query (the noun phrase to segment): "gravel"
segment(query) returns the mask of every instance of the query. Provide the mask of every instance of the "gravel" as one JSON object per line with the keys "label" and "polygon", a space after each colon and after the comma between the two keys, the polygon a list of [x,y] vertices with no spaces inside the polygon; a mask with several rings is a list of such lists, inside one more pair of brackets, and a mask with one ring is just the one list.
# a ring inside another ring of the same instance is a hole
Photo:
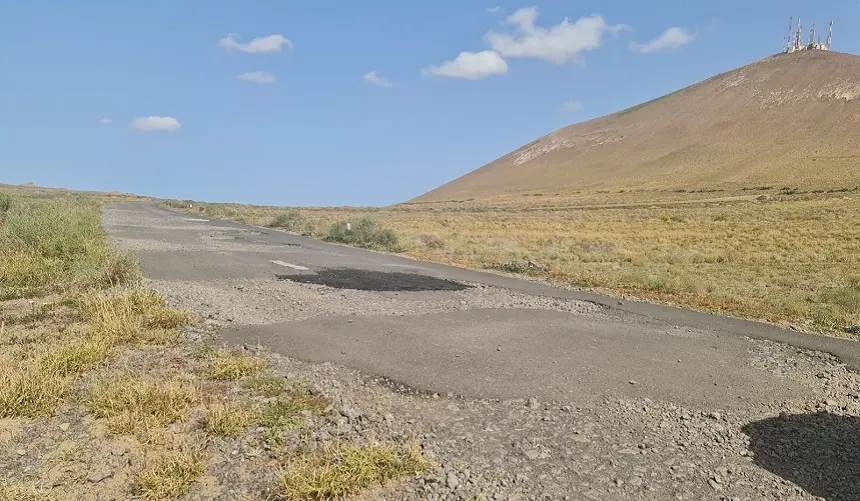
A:
{"label": "gravel", "polygon": [[[476,495],[488,500],[769,500],[800,500],[857,501],[860,494],[860,377],[832,356],[770,342],[749,340],[748,364],[764,374],[772,374],[809,388],[802,396],[773,404],[747,402],[722,408],[698,408],[653,398],[620,398],[612,394],[587,408],[567,401],[472,399],[418,392],[389,380],[329,364],[310,364],[258,347],[246,347],[269,360],[274,371],[290,378],[308,381],[333,403],[335,419],[309,418],[304,430],[314,441],[349,440],[361,443],[387,438],[419,438],[424,453],[437,466],[424,476],[374,492],[373,499],[408,500],[464,500]],[[386,293],[335,289],[320,285],[286,282],[273,278],[217,280],[207,282],[153,281],[149,285],[165,293],[173,304],[210,318],[210,328],[292,321],[327,315],[413,315],[486,308],[545,309],[600,316],[602,307],[590,303],[532,296],[477,284],[463,291]],[[253,431],[238,444],[224,442],[223,461],[209,466],[208,474],[218,486],[207,499],[236,499],[251,494],[260,497],[266,494],[263,481],[270,478],[264,470],[238,473],[231,465],[265,453],[254,444]],[[230,237],[212,234],[200,247],[220,246],[226,252],[236,245]],[[13,463],[21,459],[7,453],[0,462]],[[134,244],[151,250],[157,242],[138,242]],[[207,336],[192,332],[190,339],[201,342]],[[248,482],[257,475],[259,483]]]}

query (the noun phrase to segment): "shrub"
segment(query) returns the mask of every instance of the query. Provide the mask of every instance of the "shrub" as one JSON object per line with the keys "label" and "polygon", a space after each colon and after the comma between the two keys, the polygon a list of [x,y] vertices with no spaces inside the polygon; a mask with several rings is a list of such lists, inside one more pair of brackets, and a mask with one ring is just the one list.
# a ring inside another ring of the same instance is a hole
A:
{"label": "shrub", "polygon": [[164,205],[170,208],[179,209],[185,209],[192,205],[192,202],[187,200],[183,201],[177,200],[168,200],[164,202]]}
{"label": "shrub", "polygon": [[277,216],[265,226],[272,228],[276,228],[288,231],[299,232],[303,231],[308,226],[306,219],[298,211],[293,211],[284,213]]}
{"label": "shrub", "polygon": [[342,243],[359,247],[366,248],[394,251],[398,250],[398,237],[392,230],[385,228],[380,228],[375,221],[369,218],[363,218],[358,220],[345,220],[337,222],[331,225],[326,239],[328,241]]}

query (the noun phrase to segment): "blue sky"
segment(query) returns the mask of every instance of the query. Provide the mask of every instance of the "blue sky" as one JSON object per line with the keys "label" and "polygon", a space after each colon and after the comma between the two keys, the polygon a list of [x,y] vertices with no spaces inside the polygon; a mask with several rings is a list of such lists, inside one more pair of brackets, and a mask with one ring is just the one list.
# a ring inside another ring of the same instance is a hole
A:
{"label": "blue sky", "polygon": [[742,1],[545,1],[535,4],[440,0],[433,2],[318,0],[314,1],[154,0],[140,2],[80,0],[76,2],[29,0],[0,5],[0,66],[0,182],[99,190],[116,190],[163,197],[285,205],[385,205],[409,199],[497,158],[557,128],[631,106],[778,51],[791,15],[800,16],[806,28],[815,20],[822,34],[829,19],[836,20],[834,50],[860,52],[860,31],[847,20],[860,18],[860,2]]}

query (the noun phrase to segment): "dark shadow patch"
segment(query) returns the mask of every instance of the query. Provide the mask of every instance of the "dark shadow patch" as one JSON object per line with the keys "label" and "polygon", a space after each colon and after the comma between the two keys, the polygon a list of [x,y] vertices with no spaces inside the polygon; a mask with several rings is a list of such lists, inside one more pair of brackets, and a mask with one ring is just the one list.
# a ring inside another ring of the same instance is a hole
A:
{"label": "dark shadow patch", "polygon": [[799,486],[811,494],[829,501],[855,501],[860,499],[860,417],[846,416],[823,412],[812,414],[783,415],[750,423],[741,430],[750,437],[750,448],[754,453],[754,459],[756,464]]}
{"label": "dark shadow patch", "polygon": [[467,289],[470,287],[453,281],[422,275],[398,272],[386,272],[357,269],[340,268],[336,269],[324,269],[315,274],[275,275],[278,279],[296,282],[323,285],[335,288],[344,289],[376,291],[456,291]]}

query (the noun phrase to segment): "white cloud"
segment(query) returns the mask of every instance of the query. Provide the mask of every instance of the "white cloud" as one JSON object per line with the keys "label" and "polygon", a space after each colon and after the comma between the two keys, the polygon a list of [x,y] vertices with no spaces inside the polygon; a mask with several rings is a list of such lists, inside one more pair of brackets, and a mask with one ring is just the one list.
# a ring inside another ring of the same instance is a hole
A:
{"label": "white cloud", "polygon": [[583,110],[584,104],[580,101],[571,100],[564,103],[561,107],[562,111],[569,112],[577,112]]}
{"label": "white cloud", "polygon": [[422,74],[426,76],[440,76],[476,80],[499,74],[504,74],[508,72],[508,66],[505,60],[495,51],[484,51],[476,53],[468,52],[461,52],[455,60],[451,61],[446,61],[441,65],[422,69]]}
{"label": "white cloud", "polygon": [[247,81],[259,84],[273,84],[276,82],[276,78],[270,73],[263,71],[255,71],[253,72],[249,72],[242,74],[237,77],[240,80]]}
{"label": "white cloud", "polygon": [[100,123],[105,125],[112,124],[113,120],[111,118],[105,117],[101,119],[100,118]]}
{"label": "white cloud", "polygon": [[394,85],[387,79],[377,74],[375,70],[369,72],[363,76],[363,80],[377,86],[384,87],[388,88]]}
{"label": "white cloud", "polygon": [[139,117],[134,119],[131,123],[131,127],[138,130],[147,132],[152,131],[165,131],[174,132],[179,130],[181,126],[176,118],[172,117],[148,116],[150,117]]}
{"label": "white cloud", "polygon": [[501,12],[501,6],[497,6],[499,5],[492,7],[486,9],[487,12],[492,13],[497,13]]}
{"label": "white cloud", "polygon": [[538,11],[537,6],[519,9],[507,18],[507,23],[514,26],[514,33],[504,33],[490,32],[485,36],[491,48],[503,56],[510,57],[534,58],[557,64],[564,64],[570,62],[581,62],[580,52],[595,50],[601,46],[606,35],[629,29],[627,25],[608,25],[600,15],[581,18],[572,23],[567,17],[559,24],[548,28],[536,26]]}
{"label": "white cloud", "polygon": [[676,50],[682,46],[691,42],[695,39],[696,35],[690,30],[678,27],[671,27],[658,37],[644,44],[631,43],[631,49],[638,52],[645,53],[649,53],[663,51]]}
{"label": "white cloud", "polygon": [[274,34],[264,37],[255,38],[245,45],[237,41],[236,35],[231,33],[224,38],[218,41],[216,45],[227,50],[236,50],[250,54],[257,53],[267,53],[280,52],[285,45],[288,49],[293,49],[293,43],[281,34]]}

